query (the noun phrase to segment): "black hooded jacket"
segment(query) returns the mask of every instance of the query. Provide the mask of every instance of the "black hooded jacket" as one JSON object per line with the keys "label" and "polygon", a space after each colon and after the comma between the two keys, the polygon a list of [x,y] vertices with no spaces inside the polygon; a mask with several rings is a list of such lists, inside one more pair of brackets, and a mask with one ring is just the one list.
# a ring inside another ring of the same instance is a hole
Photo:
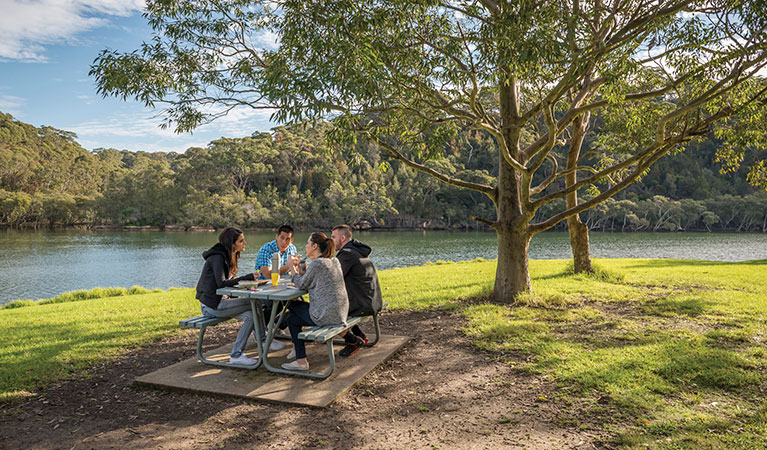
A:
{"label": "black hooded jacket", "polygon": [[216,290],[220,288],[233,286],[242,280],[253,280],[254,276],[252,273],[238,278],[229,278],[229,262],[226,249],[219,243],[202,253],[205,263],[201,275],[196,288],[196,298],[202,303],[209,307],[216,309],[221,301],[221,296],[216,294]]}
{"label": "black hooded jacket", "polygon": [[371,247],[356,240],[352,240],[342,247],[336,254],[342,268],[346,289],[349,299],[349,316],[371,315],[378,312],[382,309],[382,298],[376,270],[372,262],[368,257],[371,252]]}

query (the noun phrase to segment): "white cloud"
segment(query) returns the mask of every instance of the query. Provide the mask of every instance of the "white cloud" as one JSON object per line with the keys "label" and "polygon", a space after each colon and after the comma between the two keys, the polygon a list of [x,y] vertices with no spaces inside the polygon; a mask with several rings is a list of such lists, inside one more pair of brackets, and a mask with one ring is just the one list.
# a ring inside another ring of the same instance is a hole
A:
{"label": "white cloud", "polygon": [[20,97],[13,96],[7,95],[0,95],[0,111],[16,116],[20,115],[21,111],[21,107],[25,105],[25,99]]}
{"label": "white cloud", "polygon": [[270,30],[265,30],[253,36],[253,42],[257,48],[262,48],[268,50],[274,50],[278,48],[280,43],[280,39],[277,34]]}
{"label": "white cloud", "polygon": [[163,129],[158,126],[161,123],[159,119],[148,117],[144,114],[118,114],[103,119],[84,122],[69,128],[79,136],[88,137],[128,137],[132,138],[139,136],[161,138],[170,137],[175,135],[173,131],[169,129]]}
{"label": "white cloud", "polygon": [[90,149],[101,147],[124,149],[135,151],[167,151],[183,152],[190,147],[204,147],[212,140],[222,137],[239,137],[248,136],[257,131],[267,131],[276,125],[269,121],[270,110],[256,110],[239,108],[209,124],[200,126],[194,133],[177,134],[171,129],[163,129],[159,127],[162,119],[143,112],[116,114],[101,119],[84,122],[63,128],[77,133],[79,143],[85,148]]}
{"label": "white cloud", "polygon": [[26,62],[42,62],[46,60],[45,45],[54,43],[73,42],[79,33],[108,25],[108,18],[98,16],[127,16],[144,8],[145,0],[2,0],[2,14],[0,14],[0,61],[7,60]]}
{"label": "white cloud", "polygon": [[199,127],[200,131],[213,131],[220,132],[222,136],[231,137],[239,137],[249,135],[256,131],[264,131],[277,126],[269,121],[270,116],[274,110],[264,109],[254,109],[242,107],[232,110],[225,116],[219,118],[209,124]]}

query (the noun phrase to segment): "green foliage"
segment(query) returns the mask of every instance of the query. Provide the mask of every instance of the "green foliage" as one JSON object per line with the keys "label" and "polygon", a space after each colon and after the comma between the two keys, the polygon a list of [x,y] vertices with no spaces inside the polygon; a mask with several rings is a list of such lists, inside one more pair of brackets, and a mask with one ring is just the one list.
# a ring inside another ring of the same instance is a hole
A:
{"label": "green foliage", "polygon": [[[99,149],[94,152],[94,174],[100,174],[95,190],[83,195],[41,190],[30,184],[20,191],[0,190],[0,224],[47,226],[102,223],[158,226],[170,224],[219,227],[234,224],[249,227],[271,227],[284,222],[310,227],[365,220],[382,227],[481,227],[468,217],[493,217],[493,203],[479,193],[448,186],[395,160],[388,165],[394,170],[379,171],[380,147],[359,142],[355,151],[363,158],[349,161],[346,154],[332,152],[324,142],[330,126],[323,122],[316,126],[277,127],[272,134],[260,132],[246,138],[213,140],[207,148],[189,148],[184,154],[135,152]],[[590,229],[618,231],[666,231],[689,230],[726,231],[764,231],[767,215],[766,196],[745,184],[745,173],[720,173],[713,160],[714,140],[696,144],[696,151],[677,154],[659,163],[660,173],[652,172],[636,185],[581,215]],[[496,144],[485,132],[463,131],[444,146],[444,159],[429,162],[430,166],[481,183],[492,184],[498,165]],[[559,211],[564,203],[557,201],[541,209],[541,218]],[[42,160],[42,156],[29,149],[28,156]]]}
{"label": "green foliage", "polygon": [[103,288],[99,287],[88,290],[80,290],[65,292],[55,297],[36,301],[28,300],[18,300],[10,302],[0,306],[0,309],[11,309],[20,307],[70,302],[110,297],[145,294],[162,291],[159,289],[149,290],[139,286],[133,286],[128,289],[120,287]]}

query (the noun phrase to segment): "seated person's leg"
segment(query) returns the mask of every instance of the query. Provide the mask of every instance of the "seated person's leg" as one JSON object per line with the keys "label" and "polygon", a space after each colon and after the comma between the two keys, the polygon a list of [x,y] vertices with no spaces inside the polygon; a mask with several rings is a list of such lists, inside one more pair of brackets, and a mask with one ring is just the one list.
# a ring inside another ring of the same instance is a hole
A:
{"label": "seated person's leg", "polygon": [[352,332],[347,331],[342,335],[346,344],[343,349],[339,352],[339,356],[348,357],[357,352],[361,348],[365,345],[366,341],[365,339]]}
{"label": "seated person's leg", "polygon": [[[282,302],[278,302],[276,306],[275,306],[277,309],[276,314],[278,318],[280,314],[286,314],[288,313],[286,305]],[[283,330],[287,328],[287,323],[283,320],[279,325],[279,330]]]}
{"label": "seated person's leg", "polygon": [[306,359],[305,342],[297,337],[300,332],[303,326],[314,326],[316,325],[309,316],[309,304],[301,301],[292,301],[289,306],[290,313],[288,316],[288,326],[296,354],[296,360]]}
{"label": "seated person's leg", "polygon": [[204,315],[211,317],[224,318],[234,317],[246,311],[250,311],[250,303],[248,299],[240,298],[222,300],[216,309],[207,306],[201,303],[201,309]]}
{"label": "seated person's leg", "polygon": [[237,319],[243,322],[239,330],[230,356],[235,358],[241,355],[246,346],[249,335],[254,332],[254,325],[252,311],[245,311],[236,316]]}
{"label": "seated person's leg", "polygon": [[[262,301],[263,307],[264,323],[268,325],[270,318],[271,314],[271,310],[273,306],[273,301],[269,300],[264,300]],[[262,342],[266,339],[265,334],[262,330],[262,336],[259,336]]]}
{"label": "seated person's leg", "polygon": [[358,336],[364,340],[366,339],[366,335],[364,333],[358,325],[354,325],[351,329],[352,333],[357,336]]}
{"label": "seated person's leg", "polygon": [[341,338],[342,336],[346,343],[355,343],[357,340],[357,336],[353,333],[348,330],[341,333]]}
{"label": "seated person's leg", "polygon": [[243,356],[243,351],[247,343],[247,339],[254,329],[252,313],[249,300],[244,298],[237,298],[233,299],[227,299],[220,302],[218,308],[214,309],[203,305],[202,310],[204,315],[216,317],[233,317],[243,322],[236,339],[230,357],[230,362],[237,362],[247,364],[253,362],[247,358],[242,359],[244,360],[233,361]]}

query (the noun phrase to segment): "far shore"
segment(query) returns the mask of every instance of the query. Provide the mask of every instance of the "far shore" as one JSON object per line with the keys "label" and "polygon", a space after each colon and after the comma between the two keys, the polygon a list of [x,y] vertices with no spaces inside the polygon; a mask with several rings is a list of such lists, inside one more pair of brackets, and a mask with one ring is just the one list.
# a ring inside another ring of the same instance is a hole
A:
{"label": "far shore", "polygon": [[[132,232],[217,232],[225,227],[171,225],[146,225],[142,226],[122,225],[102,225],[80,224],[45,226],[30,224],[23,224],[19,227],[11,227],[0,223],[0,230],[36,231],[43,230],[81,230],[105,232],[117,232],[121,231]],[[493,230],[489,227],[483,226],[470,226],[466,224],[454,224],[449,226],[425,224],[418,226],[387,227],[364,223],[351,226],[356,231],[384,232],[391,231],[452,231],[489,232]],[[735,233],[754,234],[767,233],[767,230],[757,231],[740,231],[736,229],[726,230],[693,229],[685,230],[652,230],[620,231],[602,230],[596,229],[589,232],[596,233],[623,233],[627,234],[636,233],[705,233],[710,234]],[[256,232],[272,232],[277,228],[276,227],[240,227],[243,231]],[[301,226],[293,226],[297,232],[309,232],[328,227],[317,226],[313,227]],[[567,232],[566,228],[560,229],[556,227],[546,231]]]}
{"label": "far shore", "polygon": [[[22,231],[29,230],[82,230],[111,232],[116,231],[179,232],[215,232],[224,228],[222,227],[171,225],[158,226],[154,225],[137,226],[123,225],[94,225],[84,224],[45,226],[35,226],[31,224],[25,224],[20,227],[13,229]],[[487,227],[469,227],[464,224],[449,226],[396,227],[373,226],[368,224],[351,226],[357,231],[492,231]],[[241,227],[243,231],[260,232],[273,232],[276,227]],[[293,226],[295,230],[301,232],[310,232],[322,227],[311,227]],[[0,225],[0,229],[12,229],[6,226]]]}

